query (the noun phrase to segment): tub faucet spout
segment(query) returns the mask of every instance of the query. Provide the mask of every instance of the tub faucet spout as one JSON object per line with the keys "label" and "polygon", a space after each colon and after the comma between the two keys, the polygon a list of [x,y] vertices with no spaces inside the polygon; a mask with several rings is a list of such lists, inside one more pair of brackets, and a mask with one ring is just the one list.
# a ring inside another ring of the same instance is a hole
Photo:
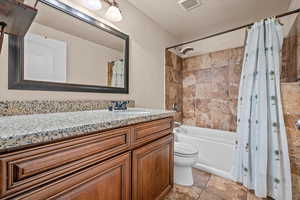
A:
{"label": "tub faucet spout", "polygon": [[179,122],[174,122],[174,128],[176,128],[181,126],[183,125]]}

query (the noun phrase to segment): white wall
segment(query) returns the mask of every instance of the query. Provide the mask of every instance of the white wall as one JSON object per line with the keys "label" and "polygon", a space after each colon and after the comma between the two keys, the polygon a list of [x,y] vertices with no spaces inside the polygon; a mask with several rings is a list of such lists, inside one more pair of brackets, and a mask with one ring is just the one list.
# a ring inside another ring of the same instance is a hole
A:
{"label": "white wall", "polygon": [[165,31],[158,25],[126,1],[120,1],[124,18],[122,22],[115,24],[121,31],[127,33],[130,37],[130,90],[129,95],[113,94],[76,93],[72,92],[59,92],[15,90],[7,90],[7,83],[8,70],[7,63],[7,40],[5,42],[2,54],[0,57],[0,100],[22,100],[45,99],[125,99],[123,98],[136,100],[136,106],[152,108],[164,108],[164,52],[166,47],[177,43],[176,38],[173,37]]}
{"label": "white wall", "polygon": [[300,8],[300,1],[298,0],[291,0],[289,7],[289,11],[290,11]]}
{"label": "white wall", "polygon": [[[289,33],[299,13],[295,13],[297,14],[290,15],[286,17],[281,18],[281,22],[283,23],[285,28],[284,30],[284,34],[286,37]],[[288,11],[290,11],[300,8],[300,1],[298,0],[291,0]]]}

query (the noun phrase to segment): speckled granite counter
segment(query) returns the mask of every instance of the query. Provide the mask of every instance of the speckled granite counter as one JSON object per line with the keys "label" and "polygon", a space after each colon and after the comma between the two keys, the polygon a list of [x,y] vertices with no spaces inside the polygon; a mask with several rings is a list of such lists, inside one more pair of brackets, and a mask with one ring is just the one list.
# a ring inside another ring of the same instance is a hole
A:
{"label": "speckled granite counter", "polygon": [[133,108],[126,112],[122,112],[102,110],[86,111],[77,112],[59,113],[43,114],[25,115],[5,117],[0,117],[0,152],[1,152],[29,145],[40,143],[48,142],[69,137],[82,135],[91,132],[120,127],[141,122],[144,122],[167,117],[175,115],[173,111],[143,109]]}

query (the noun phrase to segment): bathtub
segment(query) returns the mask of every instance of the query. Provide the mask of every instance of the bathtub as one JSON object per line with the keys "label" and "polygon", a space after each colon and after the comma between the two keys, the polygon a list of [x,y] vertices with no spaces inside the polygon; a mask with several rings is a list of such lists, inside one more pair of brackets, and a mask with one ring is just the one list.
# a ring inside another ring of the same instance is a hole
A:
{"label": "bathtub", "polygon": [[217,130],[183,125],[175,130],[173,131],[176,132],[175,137],[177,141],[186,143],[191,144],[197,148],[199,152],[199,157],[197,162],[194,167],[207,172],[226,178],[231,179],[230,171],[232,167],[233,163],[234,149],[236,133],[227,131]]}

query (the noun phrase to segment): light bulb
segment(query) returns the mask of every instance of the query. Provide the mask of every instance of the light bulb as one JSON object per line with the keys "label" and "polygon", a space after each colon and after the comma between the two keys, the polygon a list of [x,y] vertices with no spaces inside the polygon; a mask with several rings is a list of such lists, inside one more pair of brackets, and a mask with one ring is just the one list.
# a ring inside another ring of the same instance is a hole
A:
{"label": "light bulb", "polygon": [[105,17],[109,20],[114,22],[118,22],[122,20],[123,18],[119,8],[117,7],[112,5],[112,6],[109,7],[105,15]]}
{"label": "light bulb", "polygon": [[102,4],[101,4],[100,0],[81,0],[81,4],[87,8],[91,10],[100,10],[102,8]]}

